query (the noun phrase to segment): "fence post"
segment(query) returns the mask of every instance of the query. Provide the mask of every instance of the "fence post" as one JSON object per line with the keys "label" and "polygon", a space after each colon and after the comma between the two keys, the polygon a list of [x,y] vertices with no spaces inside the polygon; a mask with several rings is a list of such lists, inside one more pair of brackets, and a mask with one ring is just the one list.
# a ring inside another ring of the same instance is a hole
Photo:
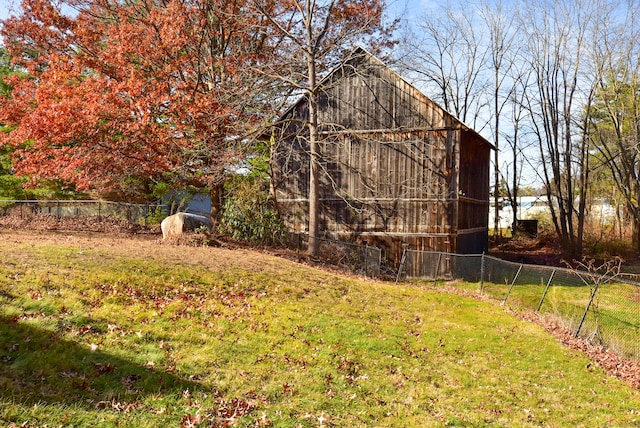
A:
{"label": "fence post", "polygon": [[439,272],[439,268],[441,263],[442,253],[438,253],[438,259],[434,276],[434,288],[437,284],[437,280]]}
{"label": "fence post", "polygon": [[585,320],[588,313],[590,307],[594,299],[596,294],[599,287],[599,280],[594,286],[589,300],[582,317],[573,338],[577,338]]}
{"label": "fence post", "polygon": [[368,260],[368,243],[365,242],[364,257],[364,268],[365,278],[369,277],[368,276],[368,268],[367,264]]}
{"label": "fence post", "polygon": [[523,267],[523,264],[520,264],[519,268],[511,283],[511,284],[501,305],[505,305],[509,295]]}
{"label": "fence post", "polygon": [[403,253],[398,271],[395,283],[397,284],[399,282],[404,266],[406,258],[407,248],[405,245],[403,252]]}
{"label": "fence post", "polygon": [[483,250],[481,257],[481,275],[480,292],[483,293],[484,289],[484,284],[485,264],[485,254]]}
{"label": "fence post", "polygon": [[551,274],[544,291],[540,301],[535,312],[539,312],[551,283],[554,276],[556,272],[556,269],[554,269]]}

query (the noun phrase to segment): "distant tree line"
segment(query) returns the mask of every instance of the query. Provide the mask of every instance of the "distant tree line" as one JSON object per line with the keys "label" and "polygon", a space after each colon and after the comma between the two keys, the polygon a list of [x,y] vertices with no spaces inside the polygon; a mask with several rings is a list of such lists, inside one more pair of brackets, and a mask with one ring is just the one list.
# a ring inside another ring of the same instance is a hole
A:
{"label": "distant tree line", "polygon": [[497,149],[494,159],[494,198],[498,198],[503,183],[514,207],[522,187],[532,183],[521,181],[531,175],[553,203],[550,207],[553,226],[566,253],[576,258],[582,255],[586,212],[589,201],[595,198],[618,196],[615,202],[622,204],[633,227],[633,244],[640,250],[640,187],[638,174],[640,170],[640,47],[639,30],[640,6],[636,0],[576,0],[490,1],[482,0],[475,3],[450,3],[427,10],[421,18],[408,28],[402,44],[402,67],[426,88],[427,93],[460,118],[478,130],[488,130]]}

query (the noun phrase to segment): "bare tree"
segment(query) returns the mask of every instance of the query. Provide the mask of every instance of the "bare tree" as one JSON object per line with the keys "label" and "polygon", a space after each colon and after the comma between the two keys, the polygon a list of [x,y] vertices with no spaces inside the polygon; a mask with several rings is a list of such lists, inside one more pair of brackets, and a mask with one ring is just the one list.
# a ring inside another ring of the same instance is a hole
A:
{"label": "bare tree", "polygon": [[527,95],[527,103],[531,116],[531,127],[536,138],[541,158],[541,175],[550,204],[551,215],[556,232],[565,251],[572,257],[579,259],[581,255],[589,174],[588,139],[585,133],[588,123],[584,114],[584,108],[593,102],[594,82],[586,71],[590,66],[586,60],[587,49],[591,40],[589,36],[601,11],[601,4],[561,0],[553,3],[551,10],[547,9],[550,5],[534,2],[524,9],[520,27],[528,41],[524,51],[523,59],[530,67],[533,73],[535,92]]}
{"label": "bare tree", "polygon": [[[282,3],[279,9],[271,11],[266,7],[267,1],[255,0],[254,3],[269,21],[273,30],[289,41],[288,51],[281,57],[282,61],[271,70],[272,77],[286,81],[302,92],[308,101],[308,121],[304,124],[309,150],[309,215],[308,219],[309,239],[308,251],[310,255],[317,255],[319,248],[319,222],[320,210],[319,187],[320,182],[318,97],[322,90],[320,76],[335,63],[336,58],[341,58],[343,53],[365,38],[383,29],[383,14],[386,5],[384,0],[345,0],[296,0]],[[291,77],[289,70],[306,71],[304,78]]]}
{"label": "bare tree", "polygon": [[[486,26],[488,34],[489,62],[492,78],[493,120],[494,166],[494,237],[498,237],[499,233],[500,191],[500,158],[499,160],[501,125],[500,120],[503,110],[509,101],[516,84],[511,75],[511,71],[514,67],[515,56],[517,52],[516,39],[515,16],[513,12],[505,7],[499,0],[493,6],[485,2],[481,7],[480,13]],[[513,151],[515,169],[516,166],[517,151]],[[517,121],[514,132],[517,137]],[[517,139],[515,137],[513,148]],[[516,198],[511,202],[517,202]],[[516,220],[514,213],[514,225]]]}
{"label": "bare tree", "polygon": [[504,137],[511,152],[510,161],[510,170],[508,162],[503,163],[504,167],[500,169],[501,176],[504,178],[506,184],[508,197],[513,211],[512,224],[512,233],[515,234],[517,230],[519,199],[518,200],[524,164],[527,159],[524,153],[529,150],[531,143],[522,134],[523,128],[528,116],[528,112],[526,108],[526,94],[529,89],[531,72],[524,67],[521,62],[514,67],[513,79],[509,99],[509,108],[510,116],[508,120],[510,128]]}
{"label": "bare tree", "polygon": [[[536,0],[528,2],[509,3],[509,9],[499,2],[482,4],[477,8],[469,4],[432,9],[405,38],[404,66],[431,96],[448,110],[477,129],[491,125],[495,145],[507,140],[514,169],[501,175],[497,150],[494,159],[495,174],[493,186],[496,199],[495,225],[498,221],[500,178],[511,174],[510,193],[516,221],[519,168],[523,161],[534,163],[530,150],[525,158],[522,154],[525,146],[535,142],[539,164],[531,165],[548,197],[553,225],[566,254],[578,259],[581,255],[592,167],[592,135],[597,141],[598,161],[609,168],[627,202],[627,209],[636,223],[634,235],[640,249],[640,209],[635,201],[640,200],[640,150],[640,133],[635,108],[639,100],[629,98],[628,93],[637,93],[640,67],[637,26],[638,0],[599,0],[593,1]],[[606,95],[616,88],[626,87],[627,95]],[[597,101],[600,109],[599,117],[593,118],[592,104]],[[624,123],[618,120],[622,114],[626,119]],[[602,101],[608,96],[608,108]],[[503,115],[508,109],[509,117]]]}
{"label": "bare tree", "polygon": [[432,13],[425,13],[416,26],[416,31],[408,29],[405,38],[402,68],[437,102],[441,103],[443,108],[476,129],[483,128],[488,120],[481,114],[489,107],[485,91],[492,81],[487,74],[491,67],[491,49],[485,41],[487,36],[474,8],[460,4],[456,6],[448,5]]}
{"label": "bare tree", "polygon": [[619,11],[617,21],[604,23],[599,30],[599,43],[594,45],[593,56],[599,73],[598,85],[595,102],[591,111],[587,112],[591,121],[591,130],[593,147],[596,151],[595,162],[605,167],[622,197],[633,227],[632,241],[635,248],[640,250],[640,75],[640,50],[638,46],[640,35],[638,24],[638,1],[631,0],[626,3],[626,14],[621,16]]}

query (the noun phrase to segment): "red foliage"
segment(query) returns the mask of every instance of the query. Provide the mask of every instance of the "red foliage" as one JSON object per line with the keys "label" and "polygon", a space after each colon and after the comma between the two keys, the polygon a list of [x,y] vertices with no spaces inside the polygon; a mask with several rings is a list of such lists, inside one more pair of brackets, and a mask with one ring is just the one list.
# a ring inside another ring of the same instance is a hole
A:
{"label": "red foliage", "polygon": [[259,120],[255,106],[262,82],[254,70],[272,54],[257,14],[251,13],[249,0],[140,1],[123,3],[116,0],[69,0],[61,3],[76,10],[76,15],[66,15],[49,0],[23,0],[23,15],[6,19],[2,32],[6,46],[15,62],[28,71],[26,76],[14,75],[9,83],[14,87],[11,98],[0,104],[0,121],[16,128],[0,141],[16,148],[13,165],[16,174],[29,176],[34,183],[40,180],[60,179],[80,190],[108,191],[117,189],[147,191],[150,183],[172,179],[184,183],[205,186],[219,180],[225,166],[239,154],[234,141],[244,135],[249,126]]}

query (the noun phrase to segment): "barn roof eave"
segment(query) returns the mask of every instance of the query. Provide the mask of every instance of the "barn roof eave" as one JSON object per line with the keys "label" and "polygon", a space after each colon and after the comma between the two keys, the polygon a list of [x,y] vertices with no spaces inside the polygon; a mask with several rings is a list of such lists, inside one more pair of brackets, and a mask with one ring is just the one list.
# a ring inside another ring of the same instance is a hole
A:
{"label": "barn roof eave", "polygon": [[481,142],[488,146],[491,150],[497,150],[496,146],[489,141],[476,131],[473,129],[464,124],[464,123],[460,122],[462,129],[471,133]]}

